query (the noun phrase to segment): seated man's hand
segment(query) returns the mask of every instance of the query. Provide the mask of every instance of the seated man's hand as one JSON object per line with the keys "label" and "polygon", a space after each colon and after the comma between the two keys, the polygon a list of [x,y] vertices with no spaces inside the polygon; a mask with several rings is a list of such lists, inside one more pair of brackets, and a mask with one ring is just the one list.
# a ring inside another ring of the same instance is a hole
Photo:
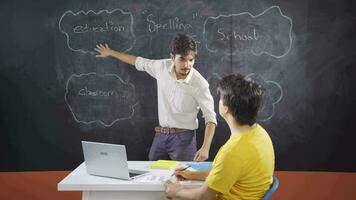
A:
{"label": "seated man's hand", "polygon": [[164,184],[166,195],[167,199],[172,199],[176,196],[177,192],[181,190],[184,187],[178,182],[173,182],[169,180],[167,180]]}
{"label": "seated man's hand", "polygon": [[186,170],[186,167],[180,167],[174,170],[176,171],[174,173],[177,178],[179,181],[186,180],[192,180],[193,178],[193,174],[195,173],[189,170]]}

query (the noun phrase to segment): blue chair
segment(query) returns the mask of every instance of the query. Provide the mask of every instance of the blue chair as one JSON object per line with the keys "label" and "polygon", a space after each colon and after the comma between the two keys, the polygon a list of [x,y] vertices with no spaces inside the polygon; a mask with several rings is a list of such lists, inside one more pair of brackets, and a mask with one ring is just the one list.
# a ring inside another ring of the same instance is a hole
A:
{"label": "blue chair", "polygon": [[268,200],[271,196],[277,189],[279,185],[279,179],[278,181],[277,177],[273,176],[273,182],[270,188],[266,193],[262,199],[263,200]]}

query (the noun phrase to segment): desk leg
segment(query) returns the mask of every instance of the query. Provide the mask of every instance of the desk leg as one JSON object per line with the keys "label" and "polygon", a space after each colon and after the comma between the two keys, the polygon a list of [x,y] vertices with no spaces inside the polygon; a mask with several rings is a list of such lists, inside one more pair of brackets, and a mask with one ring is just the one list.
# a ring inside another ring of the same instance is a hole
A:
{"label": "desk leg", "polygon": [[88,191],[83,191],[82,194],[82,200],[91,200],[90,193],[92,192]]}
{"label": "desk leg", "polygon": [[132,200],[166,200],[166,196],[164,192],[162,191],[112,191],[83,191],[82,196],[82,200]]}

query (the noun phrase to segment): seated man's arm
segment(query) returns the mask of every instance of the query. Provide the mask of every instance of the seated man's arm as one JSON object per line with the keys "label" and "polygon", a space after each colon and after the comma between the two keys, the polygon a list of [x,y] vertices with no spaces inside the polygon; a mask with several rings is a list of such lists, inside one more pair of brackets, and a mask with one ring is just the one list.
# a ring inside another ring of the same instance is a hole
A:
{"label": "seated man's arm", "polygon": [[194,171],[184,170],[182,171],[178,168],[175,172],[176,177],[177,175],[178,180],[200,180],[204,181],[209,174],[210,170],[200,171]]}
{"label": "seated man's arm", "polygon": [[167,198],[178,198],[186,200],[215,200],[216,198],[216,193],[217,192],[212,189],[211,190],[205,182],[201,187],[197,188],[186,188],[179,183],[174,183],[170,181],[167,181],[164,185],[166,188]]}

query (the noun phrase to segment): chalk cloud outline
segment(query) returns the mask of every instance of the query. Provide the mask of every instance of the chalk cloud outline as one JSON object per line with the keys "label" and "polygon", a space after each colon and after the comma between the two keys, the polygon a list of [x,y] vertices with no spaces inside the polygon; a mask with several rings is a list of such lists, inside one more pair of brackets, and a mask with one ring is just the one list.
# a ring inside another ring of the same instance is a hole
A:
{"label": "chalk cloud outline", "polygon": [[115,123],[118,121],[131,119],[133,116],[135,112],[135,108],[138,104],[138,102],[134,103],[131,107],[131,113],[129,117],[118,118],[114,119],[111,123],[108,124],[98,119],[99,120],[85,121],[79,120],[75,114],[72,108],[67,99],[68,91],[69,93],[68,86],[70,82],[70,81],[73,77],[78,78],[85,76],[94,75],[96,75],[100,77],[107,76],[114,76],[125,85],[129,85],[134,88],[135,88],[133,84],[125,82],[118,76],[115,74],[99,74],[95,72],[89,72],[91,73],[87,73],[76,75],[78,74],[72,74],[67,81],[66,86],[66,91],[64,97],[65,101],[71,112],[76,122],[85,124],[87,125],[95,123],[98,123],[106,127],[110,127]]}
{"label": "chalk cloud outline", "polygon": [[[278,88],[281,93],[278,99],[274,101],[273,102],[273,98],[271,97],[269,92],[267,93],[271,103],[272,103],[272,113],[267,117],[262,119],[258,119],[259,121],[263,121],[264,122],[269,120],[274,116],[275,112],[275,105],[281,101],[283,97],[283,90],[281,86],[281,85],[274,81],[269,80],[265,80],[260,76],[264,82],[264,83],[268,84],[272,84]],[[247,75],[246,74],[245,79],[250,80],[254,80],[251,77],[255,75],[255,73],[251,73]],[[259,112],[263,111],[264,109],[264,107],[262,107]]]}
{"label": "chalk cloud outline", "polygon": [[[205,46],[208,51],[214,53],[218,51],[217,49],[212,49],[208,47],[208,43],[206,38],[206,24],[208,21],[209,20],[216,20],[220,18],[221,17],[226,17],[226,18],[230,17],[234,17],[248,14],[251,18],[256,18],[261,16],[267,12],[272,9],[277,8],[281,16],[285,18],[290,21],[289,37],[289,41],[290,40],[288,49],[281,55],[275,55],[266,51],[262,51],[258,53],[254,52],[252,47],[251,49],[251,53],[256,56],[260,56],[264,54],[268,55],[275,58],[281,58],[288,54],[290,51],[292,47],[293,40],[292,35],[293,22],[291,18],[283,14],[279,6],[278,6],[275,5],[268,8],[261,13],[257,15],[254,15],[249,12],[244,12],[236,14],[223,15],[221,14],[215,17],[209,17],[204,21],[203,30],[203,37],[205,41]],[[234,55],[237,53],[231,53],[227,55]]]}
{"label": "chalk cloud outline", "polygon": [[67,46],[70,50],[86,54],[90,54],[94,55],[96,53],[93,51],[87,51],[83,49],[75,49],[71,47],[70,42],[70,37],[67,32],[64,31],[61,26],[61,23],[63,19],[67,14],[71,14],[74,16],[81,15],[79,14],[89,15],[87,14],[92,13],[95,15],[99,15],[105,12],[109,14],[111,14],[117,11],[119,11],[123,14],[126,15],[126,14],[130,15],[131,22],[130,23],[130,34],[132,35],[133,39],[133,41],[130,47],[123,51],[123,52],[127,52],[129,51],[135,46],[136,42],[136,37],[134,33],[133,28],[134,23],[133,16],[131,12],[126,12],[118,8],[114,9],[115,10],[110,11],[106,9],[100,10],[97,12],[96,12],[92,10],[87,11],[81,10],[77,12],[76,13],[70,10],[67,11],[63,13],[58,23],[59,31],[66,35],[66,40]]}

